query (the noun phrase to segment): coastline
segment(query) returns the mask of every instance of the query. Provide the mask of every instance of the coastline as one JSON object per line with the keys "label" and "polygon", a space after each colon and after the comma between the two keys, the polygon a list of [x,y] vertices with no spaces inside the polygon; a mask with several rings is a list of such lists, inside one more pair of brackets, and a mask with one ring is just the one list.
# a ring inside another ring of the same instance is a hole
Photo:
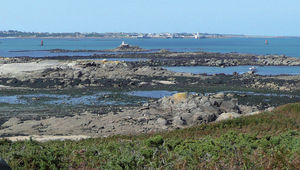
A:
{"label": "coastline", "polygon": [[[157,53],[157,65],[153,62],[129,62],[102,60],[77,60],[73,58],[62,58],[58,60],[46,58],[0,58],[0,83],[2,87],[2,95],[6,96],[28,94],[58,93],[64,95],[83,95],[83,100],[87,94],[118,90],[122,91],[143,90],[148,89],[150,92],[154,90],[166,90],[179,92],[178,96],[175,95],[158,99],[148,99],[146,103],[141,103],[133,106],[127,105],[110,105],[106,107],[95,105],[72,105],[64,103],[58,104],[52,104],[46,103],[54,97],[34,96],[25,99],[31,104],[1,104],[2,114],[0,136],[61,135],[83,135],[100,137],[114,135],[135,134],[156,132],[188,127],[198,124],[213,122],[223,114],[232,114],[237,117],[242,115],[253,114],[258,111],[262,111],[290,102],[300,102],[300,98],[296,98],[288,96],[258,96],[245,94],[225,93],[220,91],[243,89],[247,91],[258,89],[265,93],[271,90],[279,94],[288,94],[295,95],[300,94],[300,75],[263,76],[251,73],[227,75],[221,74],[210,75],[202,74],[178,73],[166,70],[158,66],[163,64],[162,55],[172,63],[176,57],[183,64],[192,62],[198,55],[176,56],[179,54],[167,53]],[[118,95],[108,94],[91,99],[99,101],[110,99],[117,101],[121,99]],[[197,92],[201,89],[205,94],[212,88],[215,92],[207,96],[203,95],[189,95],[181,92]],[[138,96],[123,96],[127,100],[137,100]],[[238,54],[236,58],[241,57],[241,61],[245,59]],[[207,54],[203,53],[204,57],[208,58]]]}

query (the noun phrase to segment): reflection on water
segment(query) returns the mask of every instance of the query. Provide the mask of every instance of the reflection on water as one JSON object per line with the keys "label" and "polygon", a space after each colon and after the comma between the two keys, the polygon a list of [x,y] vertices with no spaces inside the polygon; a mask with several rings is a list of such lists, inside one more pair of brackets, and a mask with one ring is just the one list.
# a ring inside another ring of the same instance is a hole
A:
{"label": "reflection on water", "polygon": [[[184,72],[196,74],[205,74],[203,73],[209,74],[209,75],[222,73],[227,74],[232,74],[235,72],[242,74],[248,72],[250,67],[253,67],[251,66],[239,66],[223,67],[225,68],[219,67],[199,66],[180,66],[176,67],[164,67],[165,69],[176,72]],[[257,74],[262,75],[277,75],[286,74],[293,75],[300,74],[300,66],[255,66],[256,68]]]}

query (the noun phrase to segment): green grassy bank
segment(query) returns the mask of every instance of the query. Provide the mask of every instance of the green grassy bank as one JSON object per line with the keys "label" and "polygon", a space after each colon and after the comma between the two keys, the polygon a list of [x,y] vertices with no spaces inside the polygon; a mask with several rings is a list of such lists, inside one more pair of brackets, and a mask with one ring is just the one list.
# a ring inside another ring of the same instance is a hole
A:
{"label": "green grassy bank", "polygon": [[0,141],[0,157],[4,158],[13,169],[76,169],[80,168],[85,169],[140,169],[144,168],[173,169],[269,169],[300,169],[300,103],[278,107],[275,111],[253,116],[238,118],[237,119],[197,126],[190,128],[168,132],[134,136],[117,136],[101,139],[91,139],[79,141],[54,141],[43,143],[39,143],[34,141],[16,142],[13,143],[5,140]]}

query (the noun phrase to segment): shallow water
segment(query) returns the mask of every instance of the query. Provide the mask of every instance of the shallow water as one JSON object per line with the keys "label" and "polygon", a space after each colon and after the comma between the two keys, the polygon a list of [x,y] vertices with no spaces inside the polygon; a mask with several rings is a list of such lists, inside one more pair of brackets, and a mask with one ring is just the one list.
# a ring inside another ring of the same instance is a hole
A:
{"label": "shallow water", "polygon": [[168,91],[158,90],[156,91],[142,91],[120,92],[100,92],[89,95],[73,95],[51,94],[34,94],[24,95],[0,96],[0,103],[11,104],[25,104],[29,105],[31,104],[54,105],[93,105],[93,106],[98,105],[129,105],[143,103],[147,102],[149,98],[161,98],[165,96],[170,96],[178,92],[176,91]]}
{"label": "shallow water", "polygon": [[154,90],[152,91],[138,91],[128,92],[127,94],[129,95],[142,97],[157,98],[161,98],[167,96],[172,96],[174,94],[178,93],[178,91],[170,91],[158,90]]}
{"label": "shallow water", "polygon": [[[294,95],[284,94],[268,93],[258,93],[254,92],[238,91],[221,91],[225,94],[231,93],[236,94],[240,94],[238,95],[242,94],[255,96],[259,96],[274,97],[283,97],[296,98],[300,98],[300,96]],[[206,95],[213,94],[211,93],[207,93]]]}
{"label": "shallow water", "polygon": [[[241,66],[223,67],[225,68],[219,67],[199,66],[178,66],[174,67],[164,67],[165,69],[176,72],[183,72],[197,74],[201,74],[206,73],[210,75],[215,74],[223,73],[229,75],[234,73],[235,72],[242,74],[248,72],[250,67],[253,67],[251,66]],[[277,75],[286,74],[293,75],[300,74],[300,66],[255,66],[256,68],[257,74],[262,75]]]}
{"label": "shallow water", "polygon": [[[119,92],[100,92],[89,95],[77,95],[51,94],[45,94],[47,93],[39,94],[20,95],[2,96],[0,94],[0,104],[10,104],[31,105],[66,105],[75,106],[80,105],[93,106],[116,105],[133,105],[137,104],[146,103],[150,99],[158,99],[167,96],[171,96],[175,94],[179,92],[177,91],[155,90],[153,91],[141,91]],[[290,95],[286,94],[264,93],[247,92],[239,91],[222,91],[226,94],[229,93],[238,94],[242,94],[258,96],[281,97],[300,98],[300,96]],[[206,93],[202,95],[208,95],[214,93]],[[190,92],[190,94],[195,94],[195,92]]]}
{"label": "shallow water", "polygon": [[150,59],[142,58],[88,58],[86,59],[79,59],[82,60],[102,60],[106,59],[104,60],[115,61],[119,61],[130,62],[143,61],[147,61]]}
{"label": "shallow water", "polygon": [[26,102],[22,100],[19,99],[18,96],[0,96],[0,103],[13,104],[26,104]]}

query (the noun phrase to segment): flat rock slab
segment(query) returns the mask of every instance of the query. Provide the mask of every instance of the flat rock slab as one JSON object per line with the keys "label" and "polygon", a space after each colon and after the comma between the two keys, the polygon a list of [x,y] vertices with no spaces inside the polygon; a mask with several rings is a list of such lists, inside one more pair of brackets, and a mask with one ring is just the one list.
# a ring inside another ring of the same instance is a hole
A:
{"label": "flat rock slab", "polygon": [[14,142],[19,141],[32,140],[40,142],[44,142],[58,140],[62,141],[65,140],[72,140],[76,141],[84,139],[86,139],[90,138],[90,136],[80,135],[63,136],[53,136],[49,135],[45,136],[36,135],[33,135],[29,136],[23,136],[7,137],[1,139],[6,139]]}
{"label": "flat rock slab", "polygon": [[58,66],[66,64],[58,60],[44,60],[39,62],[21,63],[16,63],[6,64],[0,65],[0,75],[3,74],[11,74],[15,75],[16,74],[20,74],[26,72],[30,72],[35,71],[42,70],[56,66]]}

